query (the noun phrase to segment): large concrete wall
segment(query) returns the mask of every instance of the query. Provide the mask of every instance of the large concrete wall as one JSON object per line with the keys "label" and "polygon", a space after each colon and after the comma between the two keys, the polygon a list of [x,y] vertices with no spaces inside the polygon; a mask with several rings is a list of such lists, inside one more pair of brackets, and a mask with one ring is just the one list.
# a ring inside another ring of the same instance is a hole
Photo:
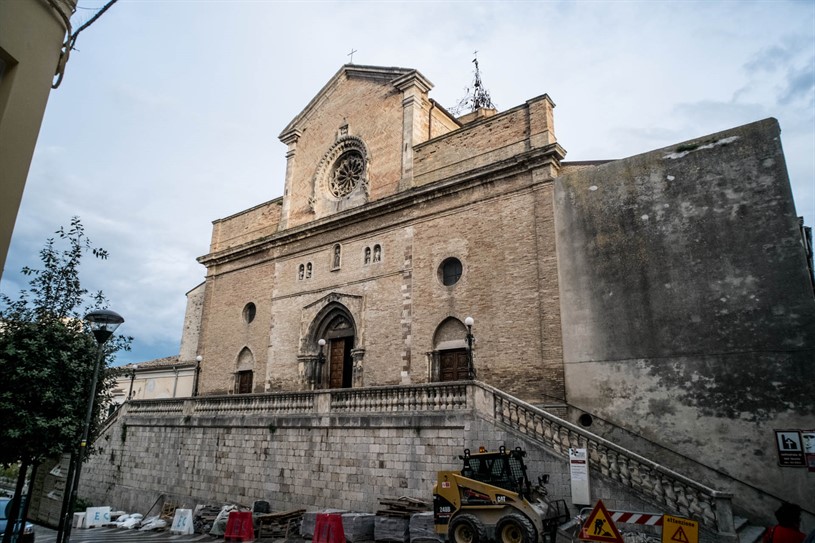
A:
{"label": "large concrete wall", "polygon": [[813,428],[812,384],[815,380],[815,309],[776,120],[770,119],[630,158],[565,174],[556,180],[555,211],[558,262],[562,302],[563,351],[569,403],[775,495],[810,507],[815,501],[815,475],[804,468],[778,467],[773,430]]}
{"label": "large concrete wall", "polygon": [[[531,480],[545,473],[550,475],[549,491],[552,498],[570,500],[568,460],[537,443],[498,425],[490,417],[489,393],[470,386],[464,402],[444,407],[445,391],[425,399],[438,405],[433,409],[411,412],[397,408],[338,413],[327,405],[342,402],[328,393],[305,393],[293,398],[265,396],[240,400],[190,399],[183,402],[144,402],[126,405],[119,417],[95,443],[97,452],[84,469],[78,495],[97,505],[145,513],[160,500],[182,505],[238,503],[249,505],[255,500],[268,500],[274,510],[335,508],[363,512],[376,512],[380,499],[407,496],[432,502],[432,488],[439,470],[459,469],[464,448],[475,450],[482,446],[494,451],[501,445],[525,448]],[[592,496],[602,497],[608,508],[635,511],[662,511],[661,507],[649,503],[611,479],[593,471]],[[275,413],[276,400],[304,408]],[[463,401],[461,385],[452,384],[450,397]],[[395,391],[371,394],[372,405]],[[206,414],[208,400],[220,407]],[[315,413],[306,414],[311,399]]]}

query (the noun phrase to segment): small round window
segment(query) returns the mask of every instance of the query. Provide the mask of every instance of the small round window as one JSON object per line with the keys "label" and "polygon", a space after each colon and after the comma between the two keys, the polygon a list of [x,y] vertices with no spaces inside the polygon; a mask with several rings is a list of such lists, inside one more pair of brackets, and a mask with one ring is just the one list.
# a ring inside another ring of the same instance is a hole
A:
{"label": "small round window", "polygon": [[444,260],[441,264],[438,271],[440,280],[444,286],[452,286],[458,282],[462,274],[462,263],[456,258],[452,257]]}
{"label": "small round window", "polygon": [[244,307],[243,312],[243,317],[246,323],[251,323],[254,319],[256,315],[256,308],[255,304],[250,302]]}

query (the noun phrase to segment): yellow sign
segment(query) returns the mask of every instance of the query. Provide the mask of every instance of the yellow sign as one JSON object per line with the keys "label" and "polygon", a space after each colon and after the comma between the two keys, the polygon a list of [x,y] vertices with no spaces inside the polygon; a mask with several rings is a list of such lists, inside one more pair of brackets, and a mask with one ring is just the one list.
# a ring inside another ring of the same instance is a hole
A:
{"label": "yellow sign", "polygon": [[699,522],[684,518],[665,515],[663,517],[662,543],[698,543],[698,534]]}
{"label": "yellow sign", "polygon": [[614,524],[611,516],[600,499],[583,525],[579,535],[579,539],[589,541],[594,541],[604,543],[624,543],[624,540]]}

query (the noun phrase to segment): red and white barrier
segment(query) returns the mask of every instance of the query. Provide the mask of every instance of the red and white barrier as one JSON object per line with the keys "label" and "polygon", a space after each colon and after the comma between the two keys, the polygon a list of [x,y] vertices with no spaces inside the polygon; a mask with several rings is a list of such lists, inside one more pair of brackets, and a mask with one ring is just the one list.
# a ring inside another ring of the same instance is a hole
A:
{"label": "red and white barrier", "polygon": [[636,524],[654,526],[662,526],[663,522],[663,518],[662,514],[628,512],[624,511],[609,511],[612,517],[613,523],[621,523]]}

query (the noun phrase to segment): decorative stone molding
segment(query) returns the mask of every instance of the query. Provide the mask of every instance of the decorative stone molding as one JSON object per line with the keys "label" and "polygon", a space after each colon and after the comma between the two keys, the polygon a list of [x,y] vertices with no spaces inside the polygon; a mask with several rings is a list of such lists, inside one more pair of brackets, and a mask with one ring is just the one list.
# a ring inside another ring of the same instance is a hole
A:
{"label": "decorative stone molding", "polygon": [[359,388],[364,387],[363,369],[364,369],[363,363],[365,352],[365,348],[355,348],[357,349],[352,349],[351,354],[353,361],[353,379],[352,386],[355,388]]}

